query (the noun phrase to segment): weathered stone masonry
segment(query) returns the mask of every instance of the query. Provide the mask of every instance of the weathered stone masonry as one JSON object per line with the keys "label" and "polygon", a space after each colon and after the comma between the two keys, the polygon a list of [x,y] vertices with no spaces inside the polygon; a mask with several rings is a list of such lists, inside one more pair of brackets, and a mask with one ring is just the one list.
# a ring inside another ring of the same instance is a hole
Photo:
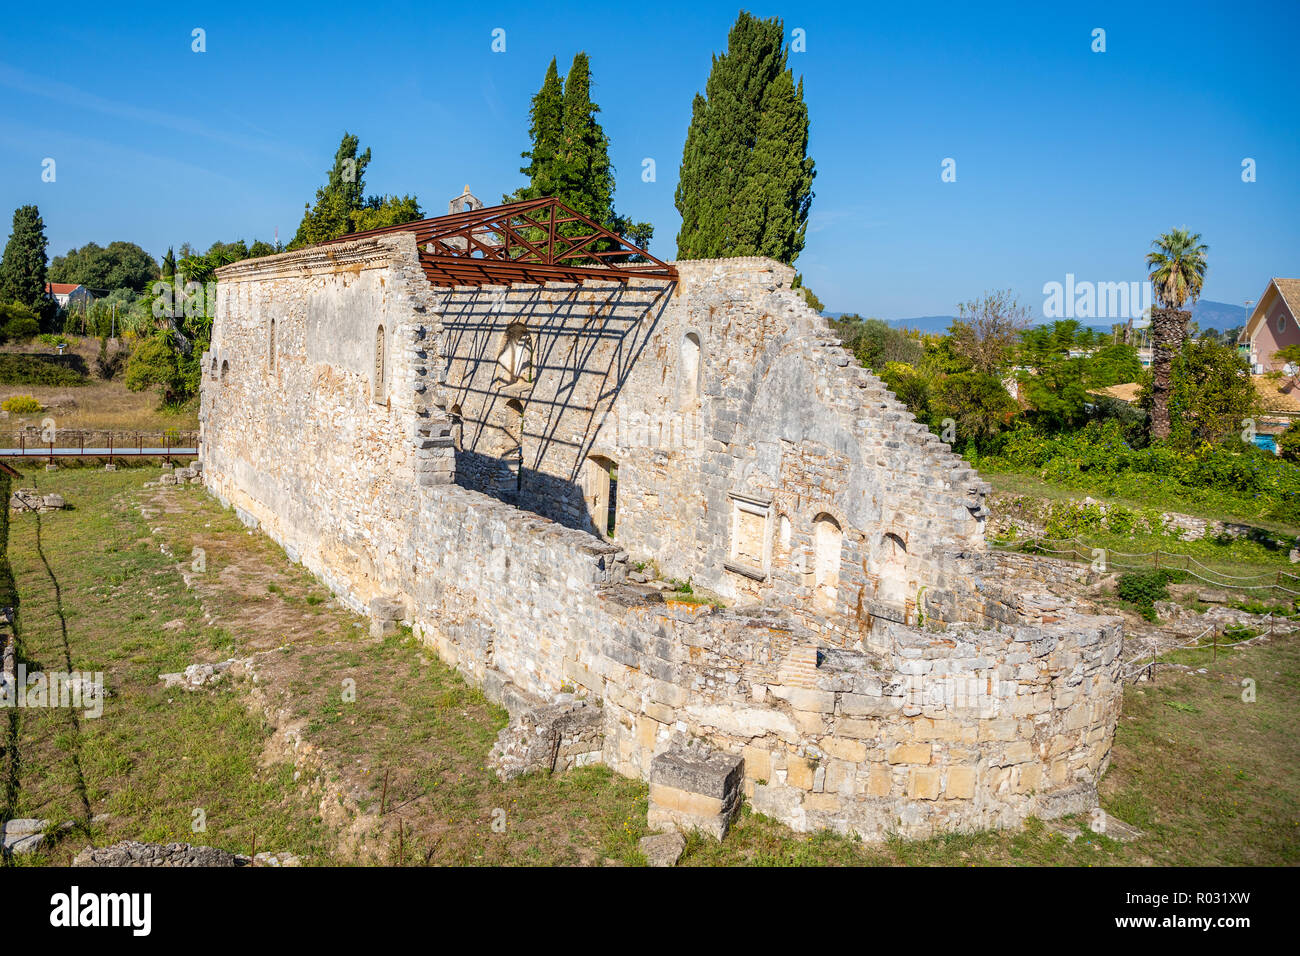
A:
{"label": "weathered stone masonry", "polygon": [[[680,278],[505,288],[434,289],[419,268],[413,236],[398,233],[239,263],[220,270],[217,316],[201,404],[203,475],[209,489],[278,541],[358,610],[393,606],[441,656],[501,699],[540,703],[578,698],[600,707],[601,738],[593,744],[590,719],[552,748],[566,766],[598,757],[621,772],[649,778],[653,758],[689,740],[744,758],[745,789],[756,807],[802,829],[829,827],[873,838],[1015,824],[1030,814],[1052,816],[1092,806],[1118,715],[1119,619],[1079,616],[995,559],[983,546],[985,484],[839,347],[833,333],[790,286],[792,270],[763,258],[679,263]],[[674,602],[627,580],[633,558],[719,593],[729,609]],[[606,535],[612,494],[615,531]]]}

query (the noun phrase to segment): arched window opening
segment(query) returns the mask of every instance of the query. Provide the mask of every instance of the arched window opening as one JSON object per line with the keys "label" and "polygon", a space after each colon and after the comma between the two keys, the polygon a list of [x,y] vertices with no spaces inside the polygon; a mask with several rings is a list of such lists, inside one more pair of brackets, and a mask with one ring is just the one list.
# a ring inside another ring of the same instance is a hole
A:
{"label": "arched window opening", "polygon": [[701,345],[699,335],[689,331],[682,339],[679,370],[683,405],[698,401],[701,366]]}
{"label": "arched window opening", "polygon": [[533,381],[533,364],[534,348],[532,338],[524,324],[516,322],[510,325],[506,332],[506,340],[498,359],[502,377],[508,385],[522,381],[529,382]]}
{"label": "arched window opening", "polygon": [[385,331],[383,326],[379,325],[376,330],[374,353],[374,368],[373,379],[374,383],[373,400],[379,403],[383,403],[385,399]]}
{"label": "arched window opening", "polygon": [[221,364],[220,373],[220,381],[224,384],[227,380],[229,369],[229,364],[227,360],[223,360]]}
{"label": "arched window opening", "polygon": [[792,523],[787,515],[782,514],[779,518],[778,527],[778,549],[779,553],[784,555],[789,554],[792,540]]}
{"label": "arched window opening", "polygon": [[614,537],[617,520],[617,498],[618,464],[611,459],[601,456],[590,456],[585,460],[583,472],[583,490],[592,525],[602,535]]}
{"label": "arched window opening", "polygon": [[907,596],[908,573],[906,565],[907,559],[907,548],[902,538],[898,534],[887,533],[882,537],[881,551],[878,556],[879,574],[878,599],[884,603],[902,607],[906,602]]}
{"label": "arched window opening", "polygon": [[842,548],[843,532],[838,522],[828,514],[822,513],[814,519],[814,574],[815,598],[817,603],[827,608],[834,607],[837,600]]}
{"label": "arched window opening", "polygon": [[268,341],[268,369],[273,375],[276,370],[276,326],[275,319],[271,318],[269,322]]}

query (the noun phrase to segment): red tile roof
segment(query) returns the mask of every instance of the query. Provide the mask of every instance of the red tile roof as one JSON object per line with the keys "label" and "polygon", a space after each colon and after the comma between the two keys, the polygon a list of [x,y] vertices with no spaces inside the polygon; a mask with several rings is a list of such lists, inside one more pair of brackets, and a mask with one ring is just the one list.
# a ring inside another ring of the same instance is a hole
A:
{"label": "red tile roof", "polygon": [[71,283],[46,283],[46,292],[50,294],[69,294],[79,288],[81,288],[81,284]]}

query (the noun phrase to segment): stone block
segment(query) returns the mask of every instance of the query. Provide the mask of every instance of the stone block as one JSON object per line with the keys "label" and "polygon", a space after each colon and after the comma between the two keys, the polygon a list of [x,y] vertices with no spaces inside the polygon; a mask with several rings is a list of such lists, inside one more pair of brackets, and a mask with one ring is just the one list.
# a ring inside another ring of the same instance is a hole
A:
{"label": "stone block", "polygon": [[901,744],[894,747],[889,751],[888,760],[890,764],[930,764],[932,752],[932,745],[928,743],[914,743],[912,744]]}
{"label": "stone block", "polygon": [[720,752],[679,748],[656,755],[651,763],[648,823],[654,829],[673,827],[684,830],[696,829],[720,840],[725,835],[732,817],[739,807],[744,767],[743,758]]}
{"label": "stone block", "polygon": [[814,783],[814,765],[812,761],[804,757],[790,754],[787,758],[787,783],[791,786],[803,790],[812,790]]}
{"label": "stone block", "polygon": [[947,772],[947,779],[944,791],[945,796],[952,799],[969,799],[974,797],[976,781],[976,767],[950,767]]}
{"label": "stone block", "polygon": [[871,768],[868,775],[867,784],[867,791],[870,796],[881,797],[888,797],[892,789],[893,777],[888,768],[883,765],[878,765]]}
{"label": "stone block", "polygon": [[1018,793],[1025,794],[1030,793],[1040,788],[1042,783],[1042,766],[1037,763],[1028,763],[1020,766],[1014,790]]}
{"label": "stone block", "polygon": [[940,771],[936,768],[924,768],[918,767],[909,770],[908,787],[908,796],[913,799],[936,800],[940,793]]}
{"label": "stone block", "polygon": [[1010,765],[1024,763],[1032,759],[1034,754],[1032,744],[1028,741],[1017,741],[1008,745],[1004,753],[1003,763]]}
{"label": "stone block", "polygon": [[771,758],[769,752],[764,748],[753,746],[746,746],[741,749],[744,762],[745,774],[748,779],[767,781],[771,781]]}
{"label": "stone block", "polygon": [[867,745],[860,740],[843,738],[834,736],[822,737],[818,744],[824,752],[831,756],[858,763],[866,759]]}

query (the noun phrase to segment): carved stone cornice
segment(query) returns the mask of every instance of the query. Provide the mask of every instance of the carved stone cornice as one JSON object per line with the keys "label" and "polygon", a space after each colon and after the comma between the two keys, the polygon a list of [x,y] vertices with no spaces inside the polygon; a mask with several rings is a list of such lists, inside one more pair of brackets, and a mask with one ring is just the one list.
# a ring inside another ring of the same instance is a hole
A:
{"label": "carved stone cornice", "polygon": [[401,262],[411,263],[418,267],[418,258],[413,237],[408,233],[395,233],[359,239],[355,241],[313,246],[289,252],[232,263],[218,269],[215,274],[218,281],[241,281],[249,279],[269,279],[290,277],[303,278],[315,275],[386,267]]}

